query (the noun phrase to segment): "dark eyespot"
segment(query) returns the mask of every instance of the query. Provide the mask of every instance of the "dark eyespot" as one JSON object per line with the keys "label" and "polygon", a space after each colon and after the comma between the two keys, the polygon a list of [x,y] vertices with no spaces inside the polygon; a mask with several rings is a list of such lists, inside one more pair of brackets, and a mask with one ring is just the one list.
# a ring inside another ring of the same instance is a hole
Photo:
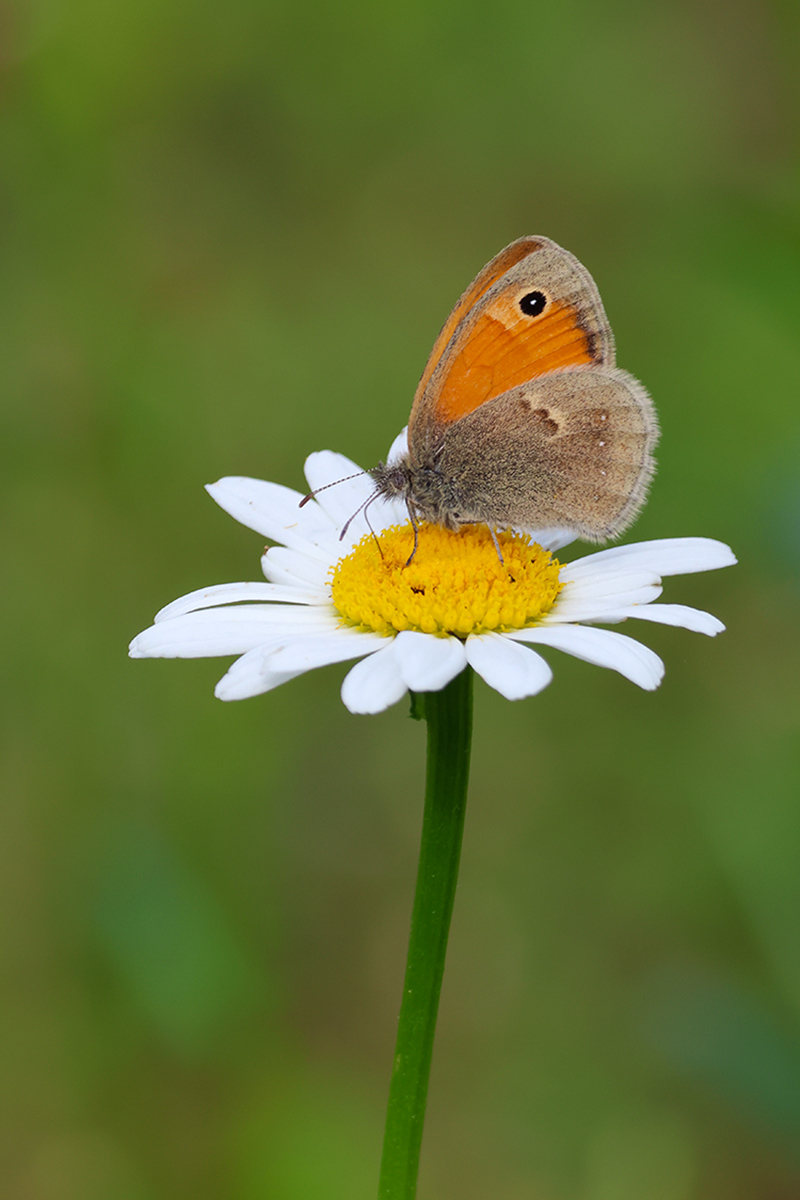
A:
{"label": "dark eyespot", "polygon": [[523,296],[519,301],[519,307],[524,314],[533,317],[538,315],[543,311],[547,304],[547,298],[541,291],[533,291]]}
{"label": "dark eyespot", "polygon": [[559,432],[559,425],[557,421],[553,419],[549,410],[545,408],[539,408],[532,411],[532,417],[540,424],[541,430],[546,436],[553,436]]}

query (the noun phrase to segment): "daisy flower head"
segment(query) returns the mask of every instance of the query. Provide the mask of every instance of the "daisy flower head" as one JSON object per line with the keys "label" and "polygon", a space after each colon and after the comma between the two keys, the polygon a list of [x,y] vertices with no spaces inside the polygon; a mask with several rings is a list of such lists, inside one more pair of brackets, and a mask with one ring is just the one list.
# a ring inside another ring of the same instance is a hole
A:
{"label": "daisy flower head", "polygon": [[[301,508],[302,494],[275,483],[231,476],[207,487],[211,497],[230,515],[272,542],[260,561],[266,581],[221,584],[197,590],[167,605],[130,645],[131,657],[238,656],[214,690],[221,700],[241,699],[266,692],[314,668],[357,659],[342,684],[342,700],[352,713],[377,713],[407,693],[441,690],[468,665],[503,696],[514,701],[540,692],[552,679],[551,668],[533,646],[551,647],[618,672],[645,690],[656,689],[664,674],[664,664],[653,651],[630,636],[597,625],[615,625],[632,618],[678,626],[713,636],[725,628],[713,615],[682,605],[658,603],[664,576],[714,569],[736,563],[731,549],[719,541],[696,537],[667,539],[617,546],[562,563],[553,555],[574,537],[566,530],[511,530],[493,533],[485,526],[464,526],[455,533],[434,525],[421,525],[413,559],[414,533],[404,504],[379,497],[369,503],[368,522],[363,507],[375,490],[371,477],[342,455],[322,450],[309,456],[304,470],[314,497]],[[404,454],[405,433],[392,446],[389,463]]]}

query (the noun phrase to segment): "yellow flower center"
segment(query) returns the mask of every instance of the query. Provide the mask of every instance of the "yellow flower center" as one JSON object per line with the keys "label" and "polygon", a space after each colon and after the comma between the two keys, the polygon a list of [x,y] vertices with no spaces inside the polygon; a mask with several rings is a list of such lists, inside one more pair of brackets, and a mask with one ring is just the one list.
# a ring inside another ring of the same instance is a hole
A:
{"label": "yellow flower center", "polygon": [[436,635],[452,634],[464,639],[468,634],[517,629],[535,624],[552,607],[562,586],[559,580],[560,563],[524,534],[505,532],[496,534],[503,558],[501,562],[487,526],[470,525],[454,533],[438,526],[425,524],[420,527],[417,550],[411,562],[407,565],[415,541],[411,525],[394,526],[380,533],[378,540],[367,534],[350,553],[335,565],[332,580],[333,603],[346,624],[388,636],[408,629]]}

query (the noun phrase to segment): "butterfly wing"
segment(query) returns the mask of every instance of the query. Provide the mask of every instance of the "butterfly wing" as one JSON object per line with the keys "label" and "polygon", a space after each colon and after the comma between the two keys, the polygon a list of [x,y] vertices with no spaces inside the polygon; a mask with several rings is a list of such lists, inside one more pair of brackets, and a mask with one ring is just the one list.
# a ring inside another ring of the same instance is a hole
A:
{"label": "butterfly wing", "polygon": [[526,237],[505,248],[482,271],[460,299],[438,337],[417,390],[409,423],[409,442],[413,456],[426,457],[440,442],[445,429],[492,399],[529,380],[572,366],[614,366],[614,339],[597,289],[589,273],[573,255],[545,237]]}
{"label": "butterfly wing", "polygon": [[449,429],[436,469],[452,482],[457,496],[453,519],[533,530],[551,527],[567,529],[586,540],[599,541],[618,535],[632,522],[643,502],[654,468],[652,452],[659,435],[655,411],[645,388],[628,373],[612,367],[577,368],[552,372],[511,389],[473,410]]}

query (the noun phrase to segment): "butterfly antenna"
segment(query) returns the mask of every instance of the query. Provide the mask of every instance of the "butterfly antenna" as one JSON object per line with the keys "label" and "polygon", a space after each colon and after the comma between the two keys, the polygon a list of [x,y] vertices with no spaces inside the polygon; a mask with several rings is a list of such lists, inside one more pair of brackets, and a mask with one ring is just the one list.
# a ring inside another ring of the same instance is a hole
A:
{"label": "butterfly antenna", "polygon": [[322,491],[342,483],[369,473],[368,471],[363,470],[346,477],[341,478],[314,490],[305,495],[299,504],[301,508],[318,494]]}

